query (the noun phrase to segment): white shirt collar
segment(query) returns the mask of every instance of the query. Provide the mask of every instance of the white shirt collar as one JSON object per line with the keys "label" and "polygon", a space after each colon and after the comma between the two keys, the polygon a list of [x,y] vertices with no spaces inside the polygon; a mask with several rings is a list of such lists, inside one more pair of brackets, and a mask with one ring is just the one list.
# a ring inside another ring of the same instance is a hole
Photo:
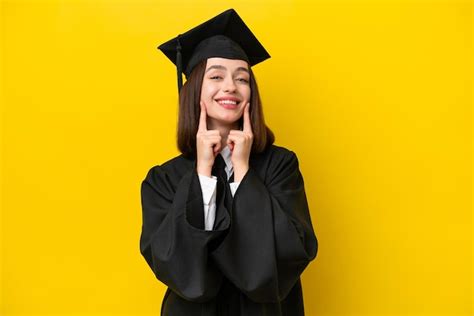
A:
{"label": "white shirt collar", "polygon": [[233,166],[231,160],[231,152],[229,147],[228,145],[222,149],[220,153],[222,156],[226,164],[227,168],[229,171],[233,169]]}

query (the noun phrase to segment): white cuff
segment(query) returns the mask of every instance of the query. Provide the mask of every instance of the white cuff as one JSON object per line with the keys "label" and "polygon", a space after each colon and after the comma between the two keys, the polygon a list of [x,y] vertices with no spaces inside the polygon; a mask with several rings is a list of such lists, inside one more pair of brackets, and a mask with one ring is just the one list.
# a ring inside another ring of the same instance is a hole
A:
{"label": "white cuff", "polygon": [[198,175],[200,181],[203,197],[203,202],[205,205],[209,205],[211,201],[211,199],[216,190],[217,178],[216,176],[209,177],[199,174]]}
{"label": "white cuff", "polygon": [[240,184],[240,182],[231,182],[233,183],[229,183],[231,189],[232,195],[233,197],[235,194],[235,193],[237,190]]}

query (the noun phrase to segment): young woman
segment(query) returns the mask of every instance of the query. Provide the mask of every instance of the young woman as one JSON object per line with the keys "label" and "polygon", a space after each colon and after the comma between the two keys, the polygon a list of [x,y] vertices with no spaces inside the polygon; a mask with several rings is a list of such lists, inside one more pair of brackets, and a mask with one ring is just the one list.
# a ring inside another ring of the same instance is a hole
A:
{"label": "young woman", "polygon": [[264,316],[304,316],[303,298],[300,275],[317,253],[318,244],[312,225],[302,177],[296,154],[292,151],[274,144],[274,135],[265,124],[257,83],[251,67],[269,56],[234,10],[230,9],[159,47],[178,67],[178,76],[184,65],[187,82],[182,86],[178,77],[179,98],[178,145],[181,154],[149,170],[141,186],[143,222],[140,244],[140,251],[157,278],[168,286],[161,308],[161,316]]}

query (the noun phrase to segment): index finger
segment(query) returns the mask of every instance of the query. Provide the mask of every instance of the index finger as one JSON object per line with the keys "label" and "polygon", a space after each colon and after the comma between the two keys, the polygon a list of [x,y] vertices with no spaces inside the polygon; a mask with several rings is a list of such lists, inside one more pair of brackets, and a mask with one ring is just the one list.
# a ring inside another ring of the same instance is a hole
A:
{"label": "index finger", "polygon": [[243,128],[243,132],[251,133],[252,131],[250,119],[249,109],[250,105],[248,102],[244,110],[244,117]]}
{"label": "index finger", "polygon": [[202,132],[203,131],[207,131],[207,114],[205,105],[203,101],[201,99],[200,104],[200,109],[201,107],[200,116],[198,130],[198,131]]}

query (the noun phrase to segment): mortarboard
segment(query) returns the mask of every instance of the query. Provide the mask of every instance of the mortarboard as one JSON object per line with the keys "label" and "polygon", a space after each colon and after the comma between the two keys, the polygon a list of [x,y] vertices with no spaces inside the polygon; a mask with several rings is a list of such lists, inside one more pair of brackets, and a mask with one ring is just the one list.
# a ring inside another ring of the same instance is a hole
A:
{"label": "mortarboard", "polygon": [[178,91],[180,91],[182,86],[182,71],[188,79],[194,67],[202,60],[212,57],[221,57],[225,58],[246,60],[250,67],[271,57],[246,25],[234,9],[229,9],[207,21],[176,37],[162,44],[157,47],[177,66],[178,80]]}

